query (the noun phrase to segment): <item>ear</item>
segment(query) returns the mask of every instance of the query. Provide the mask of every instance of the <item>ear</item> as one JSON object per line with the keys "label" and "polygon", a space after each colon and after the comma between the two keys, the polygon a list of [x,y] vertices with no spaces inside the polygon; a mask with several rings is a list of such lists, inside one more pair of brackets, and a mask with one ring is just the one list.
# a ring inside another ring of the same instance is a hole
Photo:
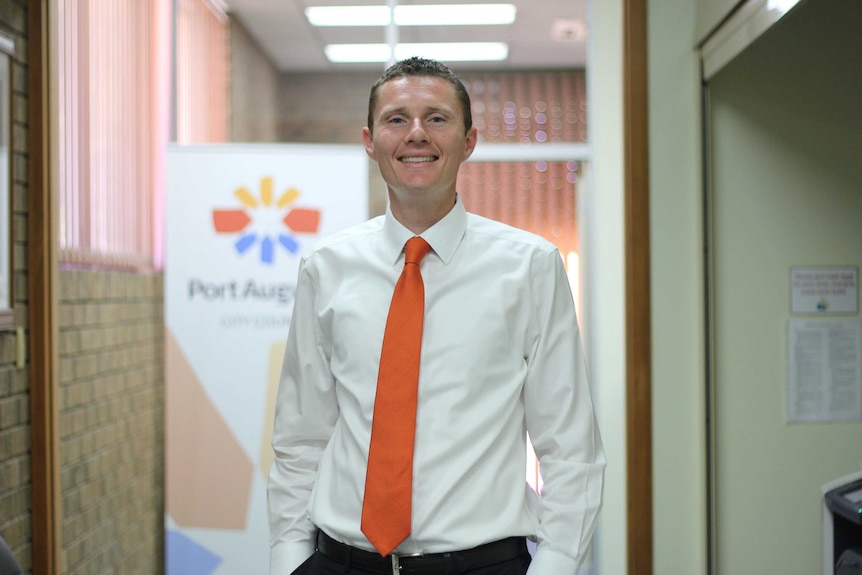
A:
{"label": "ear", "polygon": [[465,148],[464,156],[462,161],[465,161],[470,158],[477,144],[478,138],[478,131],[476,127],[472,126],[466,135]]}
{"label": "ear", "polygon": [[362,138],[363,142],[366,152],[371,159],[376,161],[376,156],[374,150],[374,145],[372,136],[371,132],[367,126],[362,129]]}

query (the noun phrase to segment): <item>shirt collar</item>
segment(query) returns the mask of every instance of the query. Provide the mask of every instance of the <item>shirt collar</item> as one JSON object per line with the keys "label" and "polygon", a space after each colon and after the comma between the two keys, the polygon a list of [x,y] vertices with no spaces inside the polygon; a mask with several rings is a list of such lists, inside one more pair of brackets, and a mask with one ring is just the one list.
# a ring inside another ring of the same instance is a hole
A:
{"label": "shirt collar", "polygon": [[[459,196],[456,196],[456,201],[453,207],[441,220],[421,234],[444,264],[448,264],[452,258],[466,231],[467,213]],[[383,228],[384,234],[384,247],[387,259],[392,265],[396,264],[408,239],[415,235],[395,218],[388,204]]]}

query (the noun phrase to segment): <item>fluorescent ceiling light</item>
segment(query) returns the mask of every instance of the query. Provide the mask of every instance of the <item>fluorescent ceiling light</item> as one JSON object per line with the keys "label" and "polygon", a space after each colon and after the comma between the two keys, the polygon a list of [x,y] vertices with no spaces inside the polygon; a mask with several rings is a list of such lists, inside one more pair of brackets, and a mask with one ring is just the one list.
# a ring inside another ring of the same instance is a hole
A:
{"label": "fluorescent ceiling light", "polygon": [[[397,44],[395,48],[395,59],[399,60],[413,56],[418,56],[447,62],[462,61],[502,61],[508,57],[508,44],[500,42],[465,42],[461,43],[405,43]],[[334,44],[325,46],[325,53],[330,62],[339,63],[385,62],[391,59],[390,47],[386,44]]]}
{"label": "fluorescent ceiling light", "polygon": [[390,8],[386,6],[327,6],[323,7],[308,7],[305,11],[305,15],[310,24],[314,26],[387,26],[390,20]]}
{"label": "fluorescent ceiling light", "polygon": [[[511,4],[442,4],[440,5],[399,5],[395,7],[395,23],[400,26],[488,25],[505,25],[514,22],[517,8]],[[307,19],[313,26],[387,26],[390,22],[390,8],[386,6],[319,6],[306,8],[305,13]]]}
{"label": "fluorescent ceiling light", "polygon": [[380,43],[382,44],[335,44],[325,46],[324,51],[328,60],[335,63],[386,62],[390,60],[391,51],[389,45]]}
{"label": "fluorescent ceiling light", "polygon": [[465,4],[461,5],[431,5],[395,6],[395,23],[401,26],[444,25],[505,25],[514,22],[516,14],[516,7],[511,4]]}

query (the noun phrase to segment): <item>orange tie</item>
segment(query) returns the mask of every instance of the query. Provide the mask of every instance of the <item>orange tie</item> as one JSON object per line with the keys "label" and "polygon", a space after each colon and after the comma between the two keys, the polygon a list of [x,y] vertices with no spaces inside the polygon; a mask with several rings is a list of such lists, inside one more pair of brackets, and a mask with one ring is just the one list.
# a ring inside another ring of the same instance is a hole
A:
{"label": "orange tie", "polygon": [[394,291],[384,333],[374,410],[362,515],[361,530],[382,556],[390,554],[411,532],[411,511],[413,456],[420,356],[424,307],[424,289],[419,264],[431,247],[421,237],[412,237],[406,244],[405,265]]}

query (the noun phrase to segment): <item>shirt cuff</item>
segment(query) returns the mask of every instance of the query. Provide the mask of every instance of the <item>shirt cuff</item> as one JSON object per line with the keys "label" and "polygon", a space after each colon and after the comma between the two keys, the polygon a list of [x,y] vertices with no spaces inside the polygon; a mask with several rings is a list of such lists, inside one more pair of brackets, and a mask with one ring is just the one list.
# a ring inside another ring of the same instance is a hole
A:
{"label": "shirt cuff", "polygon": [[545,548],[539,547],[536,551],[526,575],[575,575],[579,567],[578,563],[574,558],[569,555]]}
{"label": "shirt cuff", "polygon": [[315,547],[313,543],[282,543],[272,546],[270,554],[270,575],[289,575],[309,557],[314,553]]}

